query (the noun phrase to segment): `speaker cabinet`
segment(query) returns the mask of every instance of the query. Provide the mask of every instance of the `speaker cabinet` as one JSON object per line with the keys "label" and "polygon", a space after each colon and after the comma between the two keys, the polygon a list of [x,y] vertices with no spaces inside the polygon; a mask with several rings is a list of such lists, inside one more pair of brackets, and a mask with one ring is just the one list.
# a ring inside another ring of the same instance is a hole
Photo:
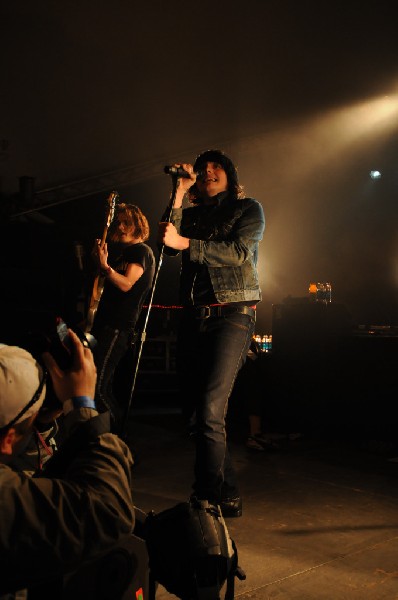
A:
{"label": "speaker cabinet", "polygon": [[295,355],[299,358],[304,355],[334,351],[351,333],[351,319],[345,305],[332,303],[314,302],[309,301],[301,303],[291,303],[273,305],[272,319],[273,353],[278,354]]}

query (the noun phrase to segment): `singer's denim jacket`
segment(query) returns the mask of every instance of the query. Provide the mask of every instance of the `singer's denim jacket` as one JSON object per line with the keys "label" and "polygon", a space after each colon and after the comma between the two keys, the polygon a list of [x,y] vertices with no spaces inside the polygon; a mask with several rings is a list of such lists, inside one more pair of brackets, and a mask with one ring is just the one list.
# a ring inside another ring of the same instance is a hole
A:
{"label": "singer's denim jacket", "polygon": [[[216,299],[220,303],[253,301],[255,303],[261,300],[261,292],[258,279],[257,264],[259,242],[262,238],[265,226],[265,219],[263,209],[260,203],[252,198],[237,199],[227,193],[221,193],[218,198],[218,205],[209,211],[208,207],[200,205],[172,210],[170,220],[182,236],[190,238],[190,248],[182,252],[181,289],[183,298],[186,289],[190,262],[196,262],[207,266]],[[164,247],[165,253],[171,255],[179,254],[174,250]]]}

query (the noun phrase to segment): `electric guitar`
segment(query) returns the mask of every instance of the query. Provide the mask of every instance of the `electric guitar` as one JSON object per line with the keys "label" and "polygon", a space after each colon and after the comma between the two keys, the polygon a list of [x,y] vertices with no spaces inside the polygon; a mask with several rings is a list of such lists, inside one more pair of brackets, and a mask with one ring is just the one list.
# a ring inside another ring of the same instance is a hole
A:
{"label": "electric guitar", "polygon": [[[91,330],[104,287],[105,282],[105,278],[98,273],[94,280],[92,292],[85,326],[85,333],[89,333]],[[105,224],[101,240],[99,245],[102,249],[106,242],[108,231],[115,215],[115,209],[117,201],[119,197],[118,193],[116,191],[112,191],[107,200],[107,209],[105,217]]]}

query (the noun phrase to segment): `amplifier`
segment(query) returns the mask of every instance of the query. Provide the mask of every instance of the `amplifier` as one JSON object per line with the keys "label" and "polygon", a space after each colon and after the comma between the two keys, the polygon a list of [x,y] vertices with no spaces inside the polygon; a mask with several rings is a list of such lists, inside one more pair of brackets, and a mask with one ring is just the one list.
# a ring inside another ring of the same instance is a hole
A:
{"label": "amplifier", "polygon": [[316,353],[333,350],[349,336],[352,330],[351,317],[345,305],[334,303],[320,303],[307,301],[307,303],[289,304],[290,303],[273,305],[272,320],[273,354],[295,354],[299,356],[303,354]]}

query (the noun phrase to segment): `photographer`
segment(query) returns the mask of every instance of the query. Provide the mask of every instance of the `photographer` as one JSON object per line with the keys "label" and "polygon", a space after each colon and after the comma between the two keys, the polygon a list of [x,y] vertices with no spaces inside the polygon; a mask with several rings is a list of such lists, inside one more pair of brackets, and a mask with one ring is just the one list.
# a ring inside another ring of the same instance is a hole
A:
{"label": "photographer", "polygon": [[65,440],[60,448],[46,464],[44,472],[32,477],[12,470],[9,466],[14,456],[23,452],[46,394],[46,373],[30,353],[19,347],[0,344],[0,561],[1,567],[0,594],[44,584],[51,585],[79,567],[86,561],[94,560],[133,532],[135,519],[131,490],[132,457],[128,447],[118,437],[110,432],[109,413],[97,414],[94,401],[96,370],[90,349],[84,346],[75,333],[69,330],[72,346],[72,367],[64,372],[49,352],[43,353],[43,361],[51,377],[54,390],[62,406]]}

